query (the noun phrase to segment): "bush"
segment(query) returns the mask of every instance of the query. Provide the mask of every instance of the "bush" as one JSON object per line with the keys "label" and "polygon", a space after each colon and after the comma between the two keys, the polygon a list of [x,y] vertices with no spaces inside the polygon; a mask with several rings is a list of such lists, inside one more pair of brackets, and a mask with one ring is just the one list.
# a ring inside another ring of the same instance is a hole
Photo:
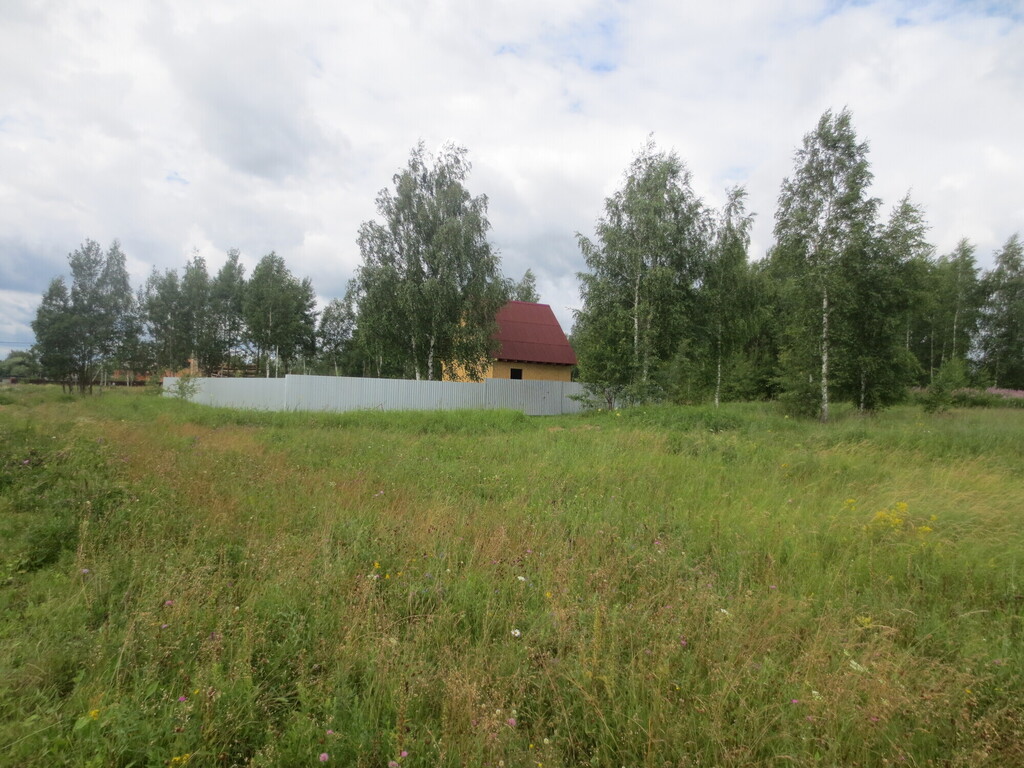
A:
{"label": "bush", "polygon": [[951,360],[944,363],[939,369],[926,391],[923,401],[924,410],[928,413],[939,413],[943,412],[953,405],[953,392],[965,386],[967,378],[964,363],[959,360]]}

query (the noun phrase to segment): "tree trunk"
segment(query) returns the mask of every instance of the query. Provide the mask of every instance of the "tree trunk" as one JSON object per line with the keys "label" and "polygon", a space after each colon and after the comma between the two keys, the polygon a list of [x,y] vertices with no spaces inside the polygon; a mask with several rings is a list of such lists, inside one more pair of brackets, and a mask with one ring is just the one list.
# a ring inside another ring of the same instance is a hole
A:
{"label": "tree trunk", "polygon": [[829,308],[828,291],[826,287],[823,291],[822,306],[822,326],[821,349],[822,360],[821,365],[821,402],[820,419],[821,423],[827,423],[829,418],[829,393],[828,389],[829,383]]}
{"label": "tree trunk", "polygon": [[959,314],[959,305],[954,313],[952,332],[952,345],[950,359],[955,359],[956,355],[956,345],[957,329]]}
{"label": "tree trunk", "polygon": [[640,329],[639,312],[640,314],[639,301],[640,277],[639,272],[634,282],[633,326],[634,324],[633,346],[634,370],[640,370],[640,352],[639,345]]}
{"label": "tree trunk", "polygon": [[720,395],[722,376],[722,330],[721,321],[718,324],[717,351],[717,367],[716,382],[714,398],[714,406],[717,410],[720,404]]}

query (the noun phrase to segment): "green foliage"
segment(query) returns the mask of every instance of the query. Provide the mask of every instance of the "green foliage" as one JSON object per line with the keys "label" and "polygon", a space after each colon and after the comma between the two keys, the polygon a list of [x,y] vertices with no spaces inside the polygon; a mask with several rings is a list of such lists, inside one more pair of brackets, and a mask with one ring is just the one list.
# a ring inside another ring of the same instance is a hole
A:
{"label": "green foliage", "polygon": [[967,386],[967,374],[965,364],[959,359],[954,358],[943,364],[940,368],[927,389],[923,404],[924,410],[929,413],[939,413],[947,410],[953,405],[953,392]]}
{"label": "green foliage", "polygon": [[322,312],[317,331],[317,345],[318,357],[329,365],[335,375],[339,375],[343,363],[353,356],[353,336],[355,329],[356,310],[354,304],[354,290],[351,285],[345,300],[333,299]]}
{"label": "green foliage", "polygon": [[299,281],[290,273],[281,257],[272,252],[260,260],[245,288],[243,308],[248,337],[257,350],[257,363],[263,359],[267,377],[271,376],[271,360],[284,368],[283,373],[287,373],[295,362],[303,356],[312,356],[315,346],[315,294],[308,278]]}
{"label": "green foliage", "polygon": [[580,274],[583,308],[577,315],[572,337],[580,360],[580,380],[598,398],[608,401],[643,402],[660,396],[659,369],[698,337],[697,284],[705,274],[710,251],[711,223],[703,203],[692,191],[689,172],[674,153],[663,153],[649,140],[627,170],[622,188],[605,201],[605,215],[598,221],[596,243],[581,235],[577,236],[589,271]]}
{"label": "green foliage", "polygon": [[521,280],[517,283],[510,283],[508,291],[510,300],[533,303],[540,303],[540,297],[536,288],[536,278],[532,270],[528,268],[525,272]]}
{"label": "green foliage", "polygon": [[141,301],[144,323],[156,369],[160,371],[176,371],[188,365],[189,339],[187,332],[187,310],[177,272],[173,270],[167,270],[161,275],[155,268],[144,285]]}
{"label": "green foliage", "polygon": [[116,239],[105,254],[96,242],[89,240],[68,256],[72,284],[69,289],[63,278],[54,278],[44,296],[32,324],[36,339],[36,350],[43,370],[48,376],[84,391],[96,383],[101,374],[135,361],[138,351],[139,328],[136,304],[128,282],[124,255]]}
{"label": "green foliage", "polygon": [[411,153],[407,167],[394,176],[394,191],[384,188],[377,197],[377,208],[381,221],[365,221],[358,236],[362,259],[353,293],[357,306],[358,341],[373,375],[441,379],[445,368],[461,368],[470,379],[479,379],[491,361],[496,314],[507,299],[507,288],[498,271],[499,259],[487,240],[487,197],[472,197],[464,185],[471,168],[465,148],[447,144],[436,158],[429,155],[421,142]]}
{"label": "green foliage", "polygon": [[199,385],[199,380],[195,377],[189,374],[183,374],[177,377],[177,381],[174,390],[174,396],[181,400],[191,401],[198,391]]}
{"label": "green foliage", "polygon": [[981,282],[981,287],[986,297],[981,313],[980,326],[981,367],[984,375],[988,377],[994,386],[1012,389],[1024,389],[1024,248],[1018,235],[1014,233],[995,256],[995,268],[987,274]]}
{"label": "green foliage", "polygon": [[[851,343],[859,327],[844,307],[870,307],[870,300],[862,294],[871,284],[861,270],[872,262],[871,236],[878,202],[866,193],[872,177],[867,157],[868,145],[857,140],[849,111],[834,114],[828,110],[820,119],[814,132],[805,135],[802,147],[796,152],[794,175],[783,182],[775,226],[776,245],[771,254],[774,275],[785,284],[782,309],[789,320],[783,339],[789,354],[780,357],[780,362],[789,366],[783,378],[802,384],[805,378],[817,385],[819,419],[828,421],[832,389],[845,383],[842,379],[844,362],[849,370],[849,355],[871,356],[877,352],[869,346]],[[854,263],[862,269],[843,269]]]}

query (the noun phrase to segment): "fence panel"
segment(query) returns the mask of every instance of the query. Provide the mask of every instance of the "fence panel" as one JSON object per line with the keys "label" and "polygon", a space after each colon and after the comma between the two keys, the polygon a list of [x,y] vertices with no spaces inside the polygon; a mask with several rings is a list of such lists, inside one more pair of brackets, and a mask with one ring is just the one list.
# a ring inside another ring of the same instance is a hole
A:
{"label": "fence panel", "polygon": [[285,378],[288,383],[288,408],[294,410],[348,411],[353,410],[448,410],[483,407],[483,393],[481,385],[429,381],[289,375]]}
{"label": "fence panel", "polygon": [[[193,402],[205,405],[254,410],[285,410],[285,379],[191,378],[195,386],[195,394],[189,399]],[[164,395],[177,395],[178,377],[164,377],[163,381]]]}
{"label": "fence panel", "polygon": [[[191,401],[206,405],[261,410],[345,411],[356,410],[449,410],[491,408],[507,408],[522,411],[528,415],[554,415],[579,412],[581,405],[568,397],[583,391],[579,384],[564,382],[523,381],[490,379],[483,383],[472,383],[293,375],[280,379],[193,378],[195,393]],[[164,395],[176,395],[178,381],[176,377],[165,377]]]}

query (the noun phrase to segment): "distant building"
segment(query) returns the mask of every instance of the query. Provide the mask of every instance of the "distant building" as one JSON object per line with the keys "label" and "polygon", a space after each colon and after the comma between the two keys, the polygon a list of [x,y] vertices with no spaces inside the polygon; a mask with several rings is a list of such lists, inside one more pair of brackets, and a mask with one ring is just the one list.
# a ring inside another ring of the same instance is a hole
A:
{"label": "distant building", "polygon": [[[498,343],[498,350],[489,370],[484,374],[484,378],[557,381],[571,381],[571,372],[577,361],[575,354],[549,305],[515,301],[509,301],[496,315],[498,330],[494,337]],[[467,380],[457,372],[445,377],[453,380]]]}

